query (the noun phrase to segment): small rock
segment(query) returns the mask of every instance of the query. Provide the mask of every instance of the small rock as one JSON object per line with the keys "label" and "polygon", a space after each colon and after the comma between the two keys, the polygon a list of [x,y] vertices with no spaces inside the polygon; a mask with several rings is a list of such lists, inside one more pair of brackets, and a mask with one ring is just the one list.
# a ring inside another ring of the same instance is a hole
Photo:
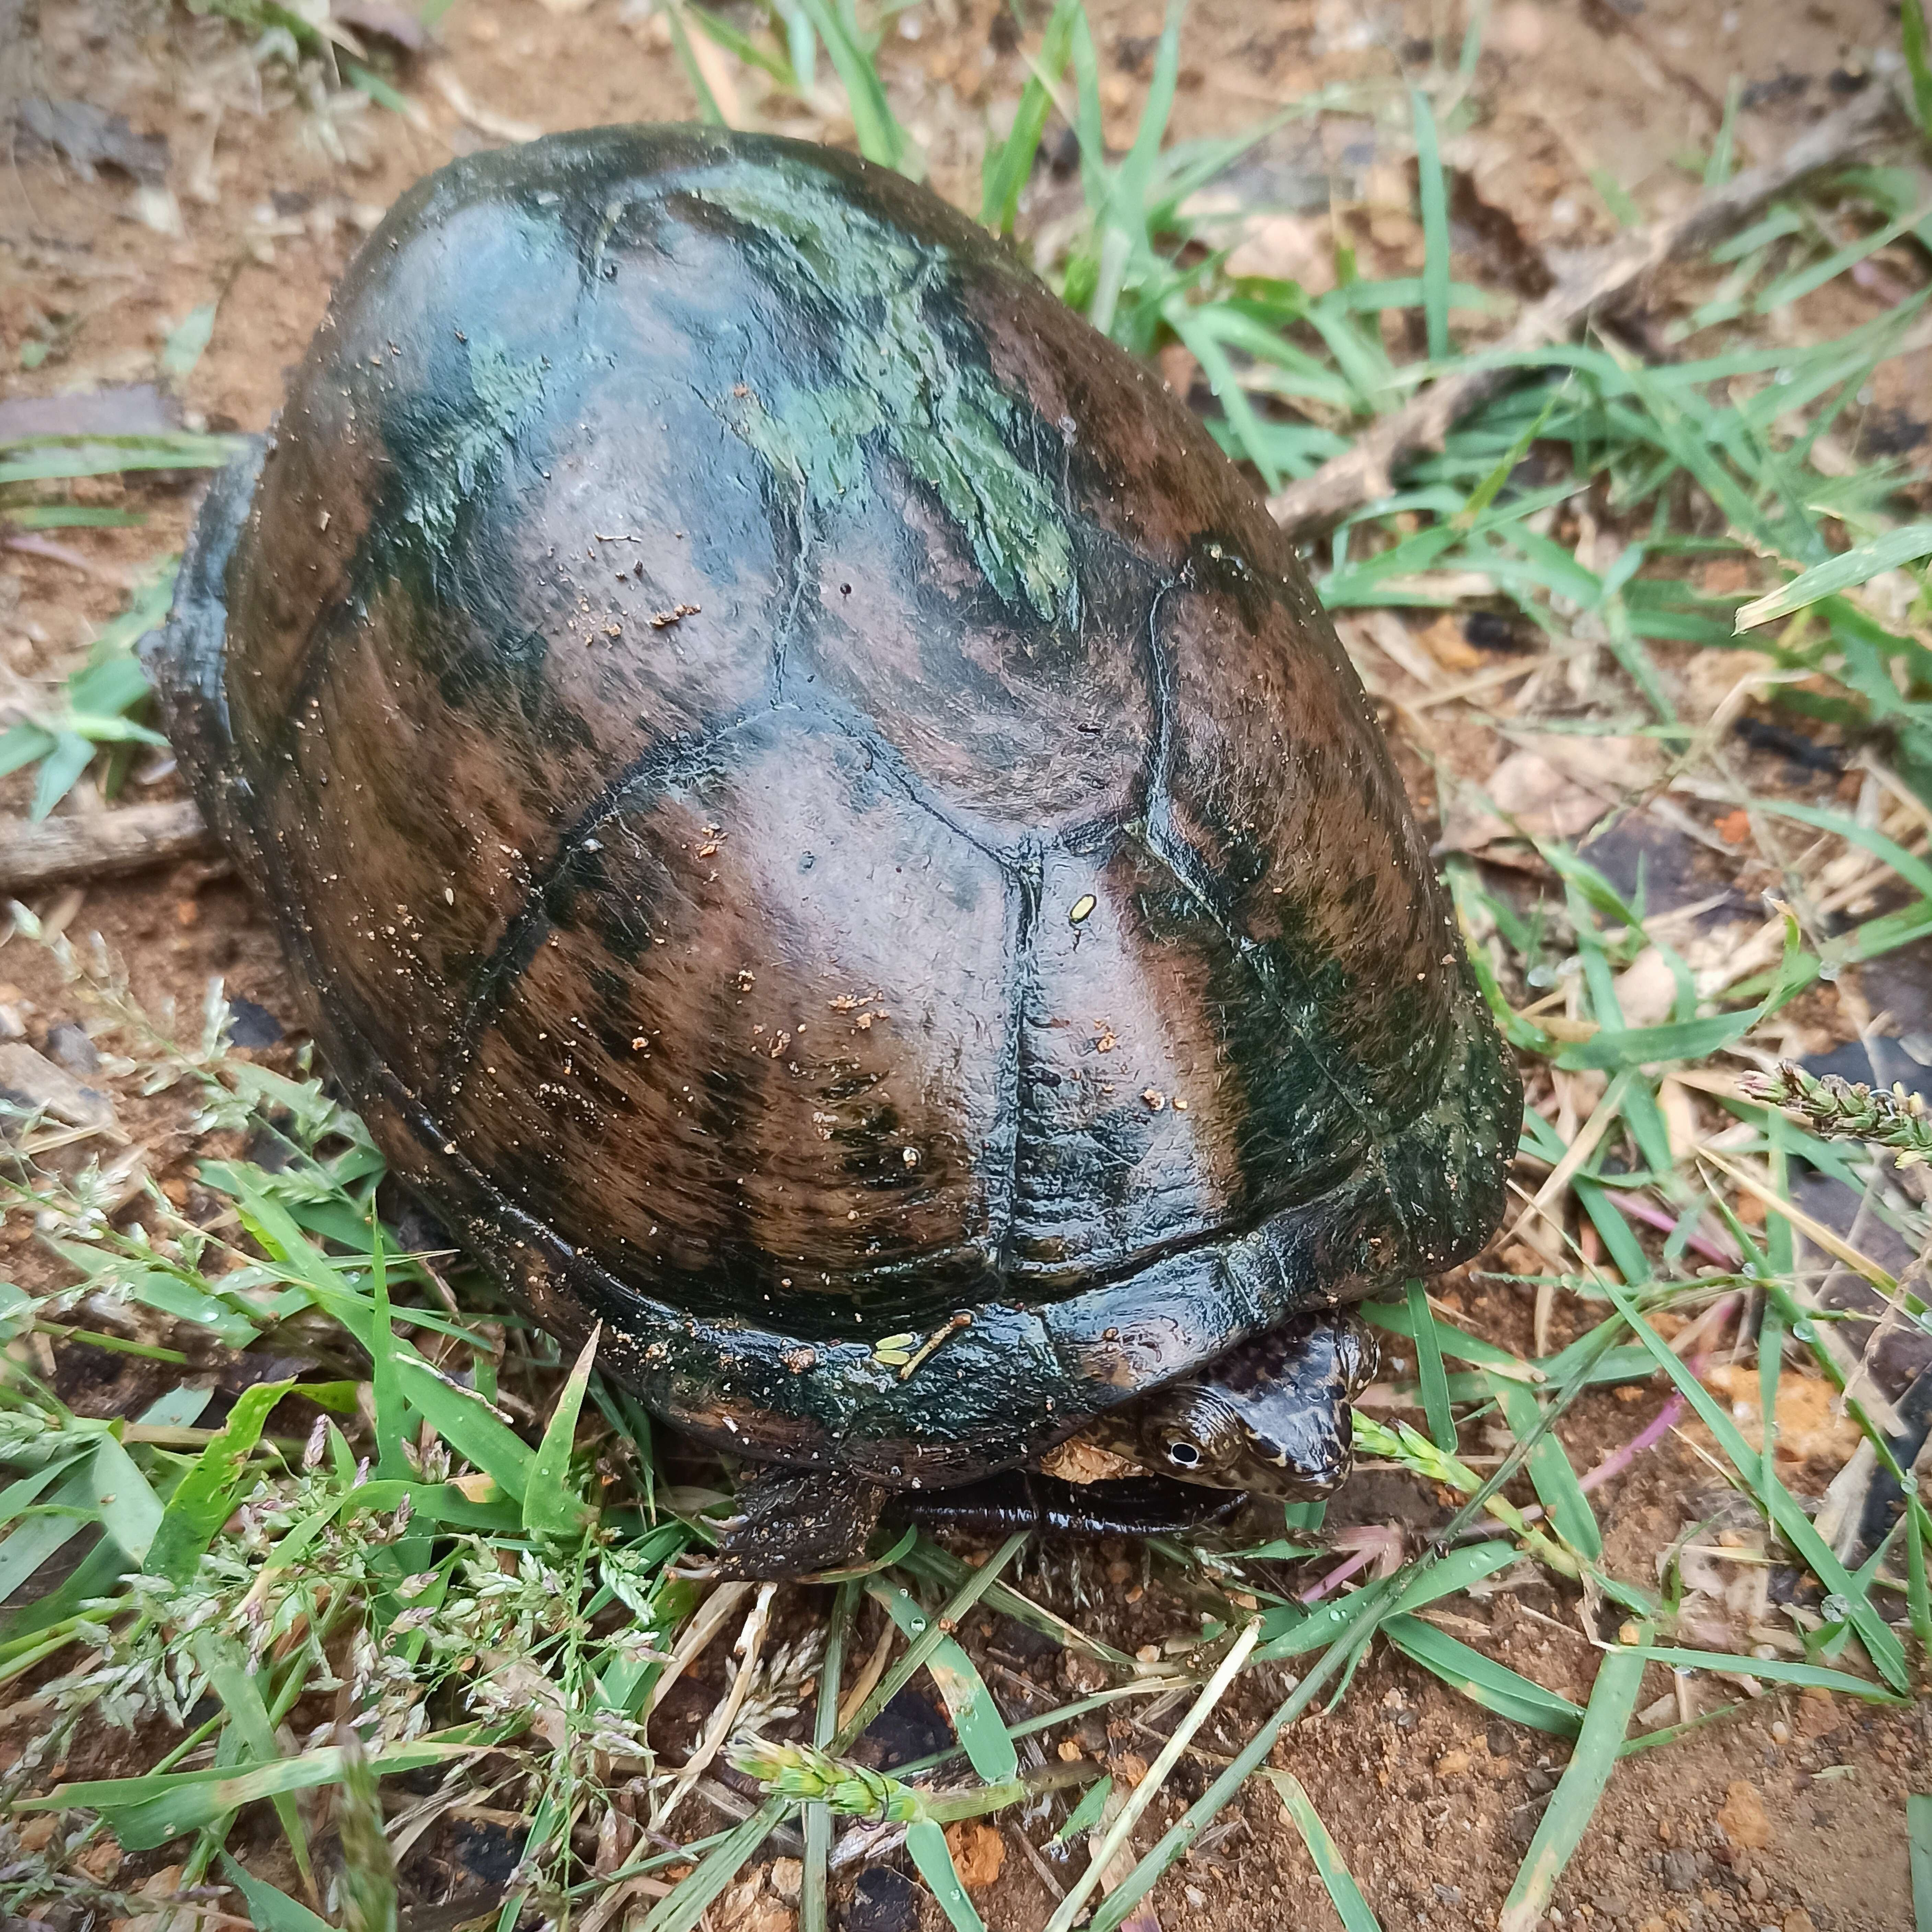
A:
{"label": "small rock", "polygon": [[1487,1727],[1485,1735],[1486,1746],[1491,1756],[1498,1759],[1508,1758],[1514,1755],[1515,1740],[1508,1726],[1502,1722],[1492,1722]]}
{"label": "small rock", "polygon": [[1836,1729],[1839,1720],[1833,1694],[1822,1688],[1807,1688],[1800,1693],[1796,1712],[1798,1730],[1807,1737],[1816,1738]]}
{"label": "small rock", "polygon": [[1814,1922],[1808,1911],[1802,1907],[1793,1907],[1784,1915],[1779,1932],[1815,1932]]}
{"label": "small rock", "polygon": [[1436,1898],[1444,1906],[1452,1909],[1460,1907],[1463,1899],[1461,1888],[1437,1883],[1432,1886]]}
{"label": "small rock", "polygon": [[1769,1896],[1769,1883],[1762,1874],[1754,1871],[1747,1882],[1747,1892],[1753,1903],[1762,1903]]}
{"label": "small rock", "polygon": [[1208,1902],[1207,1894],[1198,1887],[1190,1885],[1184,1888],[1184,1898],[1190,1910],[1198,1912],[1205,1910]]}
{"label": "small rock", "polygon": [[1452,1749],[1443,1754],[1436,1762],[1433,1768],[1437,1776],[1444,1778],[1460,1775],[1468,1772],[1472,1761],[1468,1752],[1460,1749]]}
{"label": "small rock", "polygon": [[1728,1786],[1725,1802],[1717,1814],[1717,1822],[1733,1846],[1750,1850],[1767,1849],[1772,1842],[1772,1827],[1760,1791],[1748,1780],[1736,1780]]}
{"label": "small rock", "polygon": [[46,1039],[46,1050],[50,1057],[75,1075],[88,1076],[99,1072],[100,1055],[84,1028],[72,1021],[62,1021],[50,1028]]}
{"label": "small rock", "polygon": [[1689,1894],[1696,1889],[1698,1874],[1695,1856],[1690,1851],[1674,1848],[1664,1852],[1662,1862],[1663,1879],[1666,1888],[1678,1894]]}
{"label": "small rock", "polygon": [[779,1858],[773,1862],[768,1875],[771,1888],[777,1897],[788,1903],[796,1904],[802,1888],[802,1862],[794,1858]]}
{"label": "small rock", "polygon": [[98,1130],[114,1126],[115,1112],[111,1102],[104,1093],[83,1085],[70,1074],[22,1041],[0,1042],[0,1098],[23,1110],[44,1114],[67,1125]]}
{"label": "small rock", "polygon": [[260,1048],[274,1046],[284,1037],[284,1026],[272,1012],[254,1001],[238,995],[230,998],[229,1040],[235,1047]]}

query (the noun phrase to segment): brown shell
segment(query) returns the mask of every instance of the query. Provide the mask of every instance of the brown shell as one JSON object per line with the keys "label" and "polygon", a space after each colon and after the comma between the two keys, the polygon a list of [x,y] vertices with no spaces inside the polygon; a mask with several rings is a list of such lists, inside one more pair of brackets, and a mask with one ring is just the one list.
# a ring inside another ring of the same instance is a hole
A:
{"label": "brown shell", "polygon": [[1189,412],[956,212],[898,178],[830,150],[695,128],[603,129],[456,162],[405,196],[358,258],[302,368],[268,454],[211,501],[160,668],[185,762],[276,916],[326,1046],[392,1162],[550,1326],[609,1324],[604,1357],[664,1414],[752,1453],[942,1481],[995,1466],[1289,1313],[1464,1256],[1493,1225],[1520,1102],[1370,710],[1289,544]]}

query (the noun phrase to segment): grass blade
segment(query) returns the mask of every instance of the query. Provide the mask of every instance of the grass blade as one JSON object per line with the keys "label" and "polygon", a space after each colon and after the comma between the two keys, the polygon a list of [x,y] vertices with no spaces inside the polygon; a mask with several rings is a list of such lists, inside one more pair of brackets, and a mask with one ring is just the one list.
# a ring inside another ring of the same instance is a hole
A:
{"label": "grass blade", "polygon": [[1295,1824],[1346,1932],[1382,1932],[1379,1923],[1352,1876],[1338,1848],[1298,1779],[1291,1774],[1270,1770],[1263,1774],[1277,1791],[1289,1818]]}
{"label": "grass blade", "polygon": [[[860,1586],[849,1582],[839,1586],[829,1623],[814,1717],[812,1742],[820,1750],[828,1748],[836,1732],[845,1648]],[[807,1806],[804,1816],[806,1852],[802,1869],[799,1924],[800,1932],[826,1932],[827,1865],[832,1839],[832,1814],[820,1802]]]}
{"label": "grass blade", "polygon": [[1179,1760],[1196,1730],[1216,1708],[1259,1640],[1261,1622],[1256,1618],[1245,1627],[1176,1728],[1142,1780],[1135,1787],[1093,1856],[1087,1870],[1060,1903],[1048,1922],[1045,1932],[1070,1932],[1085,1903],[1121,1847],[1130,1841],[1136,1824]]}
{"label": "grass blade", "polygon": [[1533,1442],[1527,1458],[1528,1472],[1555,1528],[1573,1549],[1593,1562],[1600,1558],[1603,1548],[1600,1530],[1562,1442],[1552,1430],[1543,1428],[1544,1412],[1533,1391],[1508,1377],[1491,1374],[1487,1379],[1512,1434],[1519,1442]]}
{"label": "grass blade", "polygon": [[1932,523],[1918,523],[1891,530],[1806,570],[1772,593],[1740,606],[1736,615],[1735,628],[1738,634],[1862,584],[1882,573],[1932,555]]}
{"label": "grass blade", "polygon": [[[1000,1784],[1018,1775],[1018,1754],[996,1704],[968,1655],[951,1636],[944,1636],[928,1658],[926,1666],[952,1719],[956,1732],[976,1774],[988,1784]],[[880,1579],[868,1585],[868,1594],[878,1601],[910,1640],[917,1637],[926,1630],[927,1613],[902,1589]]]}
{"label": "grass blade", "polygon": [[1448,1686],[1478,1705],[1516,1722],[1559,1736],[1575,1737],[1586,1715],[1582,1708],[1454,1638],[1426,1620],[1406,1614],[1392,1614],[1382,1624],[1384,1635],[1396,1648],[1430,1671]]}
{"label": "grass blade", "polygon": [[1418,166],[1420,210],[1425,244],[1423,298],[1428,353],[1432,362],[1447,362],[1454,353],[1448,328],[1450,265],[1450,239],[1446,186],[1433,111],[1427,97],[1418,88],[1411,88],[1411,101]]}
{"label": "grass blade", "polygon": [[1932,1796],[1914,1794],[1906,1799],[1906,1822],[1912,1897],[1916,1932],[1932,1932]]}
{"label": "grass blade", "polygon": [[1502,1912],[1498,1932],[1533,1932],[1548,1908],[1556,1881],[1583,1834],[1613,1769],[1634,1713],[1645,1666],[1642,1654],[1617,1649],[1604,1654],[1571,1759],[1544,1813]]}
{"label": "grass blade", "polygon": [[891,1670],[888,1670],[834,1738],[830,1748],[835,1755],[845,1752],[890,1701],[926,1662],[970,1606],[986,1593],[1028,1540],[1030,1532],[1020,1532],[1009,1538],[986,1564],[972,1572]]}
{"label": "grass blade", "polygon": [[1909,1673],[1903,1647],[1790,1494],[1774,1479],[1767,1484],[1760,1456],[1747,1444],[1724,1406],[1714,1399],[1637,1311],[1627,1290],[1606,1278],[1603,1284],[1612,1303],[1715,1438],[1785,1540],[1826,1588],[1845,1600],[1849,1618],[1881,1674],[1894,1690],[1904,1694],[1909,1688]]}
{"label": "grass blade", "polygon": [[580,1538],[596,1512],[571,1487],[570,1468],[576,1429],[601,1334],[601,1322],[593,1329],[562,1388],[532,1464],[523,1502],[524,1526],[534,1535],[561,1542]]}
{"label": "grass blade", "polygon": [[1459,1443],[1444,1365],[1442,1350],[1424,1285],[1419,1279],[1411,1277],[1406,1285],[1406,1294],[1411,1336],[1416,1346],[1418,1379],[1430,1436],[1438,1447],[1452,1455],[1458,1452]]}
{"label": "grass blade", "polygon": [[[1904,54],[1910,80],[1915,109],[1922,130],[1928,139],[1932,140],[1932,51],[1928,51],[1928,33],[1922,0],[1902,0],[1900,22]],[[1921,1932],[1927,1932],[1925,1909],[1921,1906]]]}
{"label": "grass blade", "polygon": [[846,93],[860,150],[866,159],[894,169],[903,169],[910,152],[910,142],[892,113],[875,63],[849,32],[844,22],[824,0],[798,0],[799,6],[824,41]]}
{"label": "grass blade", "polygon": [[1347,1642],[1334,1644],[1206,1791],[1168,1831],[1096,1910],[1088,1932],[1115,1932],[1153,1886],[1184,1854],[1266,1759],[1278,1736],[1319,1696],[1330,1679],[1352,1668],[1390,1602],[1392,1582],[1382,1581],[1359,1593],[1358,1618]]}
{"label": "grass blade", "polygon": [[907,1850],[956,1932],[986,1932],[985,1924],[960,1882],[941,1826],[928,1818],[909,1823],[904,1833]]}

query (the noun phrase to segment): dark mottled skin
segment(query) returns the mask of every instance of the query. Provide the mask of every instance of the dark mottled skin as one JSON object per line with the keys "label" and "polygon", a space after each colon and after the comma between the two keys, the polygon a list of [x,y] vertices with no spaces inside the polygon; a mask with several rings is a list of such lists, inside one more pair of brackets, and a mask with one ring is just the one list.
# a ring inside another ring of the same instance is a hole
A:
{"label": "dark mottled skin", "polygon": [[1325,1498],[1345,1479],[1353,1462],[1350,1400],[1374,1378],[1379,1352],[1372,1333],[1354,1318],[1336,1312],[1302,1315],[1232,1349],[1125,1408],[1108,1413],[1096,1432],[1099,1441],[1184,1482],[1300,1501]]}
{"label": "dark mottled skin", "polygon": [[[922,190],[844,154],[763,137],[675,128],[597,130],[458,160],[404,196],[347,272],[266,448],[216,488],[156,666],[183,766],[279,927],[321,1040],[396,1169],[560,1336],[605,1322],[603,1362],[680,1426],[754,1459],[844,1470],[886,1489],[955,1484],[1021,1462],[1080,1424],[1282,1322],[1472,1253],[1496,1221],[1521,1102],[1372,713],[1289,546],[1192,416],[969,222]],[[908,1377],[875,1345],[935,1332],[971,1315]]]}

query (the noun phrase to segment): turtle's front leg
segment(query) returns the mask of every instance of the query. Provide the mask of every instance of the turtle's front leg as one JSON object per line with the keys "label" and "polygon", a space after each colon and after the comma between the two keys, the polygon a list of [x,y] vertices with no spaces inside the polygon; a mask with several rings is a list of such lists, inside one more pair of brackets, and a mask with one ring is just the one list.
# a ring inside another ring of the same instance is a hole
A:
{"label": "turtle's front leg", "polygon": [[758,1471],[737,1493],[739,1514],[720,1526],[723,1532],[711,1574],[731,1580],[788,1580],[861,1563],[889,1492],[882,1485],[839,1470],[804,1470],[775,1466]]}

